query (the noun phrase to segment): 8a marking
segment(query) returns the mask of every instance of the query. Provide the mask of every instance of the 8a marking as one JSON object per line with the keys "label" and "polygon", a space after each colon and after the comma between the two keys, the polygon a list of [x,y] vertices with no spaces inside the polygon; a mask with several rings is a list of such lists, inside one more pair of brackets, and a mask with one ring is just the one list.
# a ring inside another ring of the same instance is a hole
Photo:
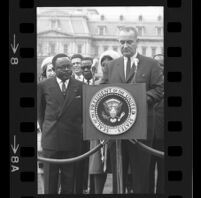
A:
{"label": "8a marking", "polygon": [[16,137],[14,134],[14,141],[13,146],[11,143],[12,152],[13,150],[13,155],[11,157],[11,172],[14,172],[19,170],[19,165],[18,167],[19,161],[19,156],[16,155],[18,154],[16,154],[19,147],[19,144],[16,144]]}

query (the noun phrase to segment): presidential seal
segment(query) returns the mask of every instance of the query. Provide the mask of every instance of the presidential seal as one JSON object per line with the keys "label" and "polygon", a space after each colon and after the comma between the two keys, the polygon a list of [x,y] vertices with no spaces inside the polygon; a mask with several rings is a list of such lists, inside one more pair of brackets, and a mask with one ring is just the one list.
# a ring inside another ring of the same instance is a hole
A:
{"label": "presidential seal", "polygon": [[123,133],[129,130],[135,122],[137,113],[137,109],[135,100],[131,94],[126,90],[122,88],[118,87],[114,87],[110,86],[112,87],[107,87],[100,90],[93,96],[90,102],[89,109],[89,116],[91,121],[96,128],[101,132],[105,134],[112,135],[118,135]]}

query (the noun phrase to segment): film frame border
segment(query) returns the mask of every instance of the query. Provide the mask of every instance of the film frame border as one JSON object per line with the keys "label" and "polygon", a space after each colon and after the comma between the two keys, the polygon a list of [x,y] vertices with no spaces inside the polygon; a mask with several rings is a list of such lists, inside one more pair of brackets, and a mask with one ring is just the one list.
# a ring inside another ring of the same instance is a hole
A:
{"label": "film frame border", "polygon": [[[191,21],[192,13],[192,5],[191,1],[179,0],[155,0],[149,1],[141,0],[137,0],[135,4],[131,1],[127,1],[129,6],[164,6],[164,33],[165,77],[165,160],[165,192],[164,197],[173,198],[192,197],[192,173],[190,167],[192,170],[192,60],[190,55],[192,48],[192,36],[191,32],[192,26]],[[37,153],[36,120],[36,54],[36,41],[37,36],[36,31],[36,7],[69,6],[80,6],[80,2],[76,1],[70,4],[64,1],[45,0],[40,2],[39,0],[10,0],[10,6],[9,11],[13,15],[10,15],[10,29],[9,44],[12,44],[10,48],[9,55],[10,67],[9,71],[10,79],[9,87],[10,101],[9,100],[10,110],[14,113],[10,117],[10,157],[10,167],[20,168],[19,170],[10,173],[11,185],[11,197],[21,197],[25,198],[50,196],[52,195],[37,195]],[[113,5],[124,6],[124,4],[114,3],[103,4],[103,2],[99,4],[95,2],[96,6],[102,6]],[[94,4],[94,2],[87,2],[85,6],[89,6]],[[114,195],[118,197],[126,197],[131,195]],[[111,195],[101,195],[105,197],[111,197]],[[91,195],[85,195],[88,197],[94,197]],[[147,196],[152,198],[152,195]],[[57,196],[62,197],[62,195]]]}

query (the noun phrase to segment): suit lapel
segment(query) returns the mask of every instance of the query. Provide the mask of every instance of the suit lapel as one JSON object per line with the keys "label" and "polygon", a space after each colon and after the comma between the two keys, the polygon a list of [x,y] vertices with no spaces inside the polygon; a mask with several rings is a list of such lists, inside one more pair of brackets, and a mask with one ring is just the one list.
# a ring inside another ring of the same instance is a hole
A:
{"label": "suit lapel", "polygon": [[116,67],[122,82],[125,82],[124,67],[124,60],[122,56],[117,63]]}
{"label": "suit lapel", "polygon": [[65,99],[63,103],[63,105],[60,112],[59,117],[60,117],[62,113],[70,104],[74,98],[75,94],[77,90],[77,86],[74,79],[71,78],[69,81],[69,84],[68,85],[66,94]]}
{"label": "suit lapel", "polygon": [[56,77],[54,77],[52,87],[53,85],[55,98],[59,103],[60,104],[62,105],[64,102],[64,97],[62,93],[58,83],[56,79]]}
{"label": "suit lapel", "polygon": [[136,66],[133,64],[128,77],[126,80],[126,82],[130,82],[131,78],[133,78],[134,74],[134,71]]}
{"label": "suit lapel", "polygon": [[[133,79],[134,77],[136,65],[133,65],[130,73],[128,78],[126,82],[130,83],[128,82],[134,82],[135,79]],[[141,56],[138,52],[137,56],[138,60],[139,60],[137,68],[137,72],[139,68],[140,67],[142,62],[141,60]]]}

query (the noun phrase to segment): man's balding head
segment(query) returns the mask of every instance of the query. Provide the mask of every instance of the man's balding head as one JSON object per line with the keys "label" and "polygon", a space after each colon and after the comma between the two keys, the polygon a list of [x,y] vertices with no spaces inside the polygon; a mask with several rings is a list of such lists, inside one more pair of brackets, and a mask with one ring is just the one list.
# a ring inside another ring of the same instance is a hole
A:
{"label": "man's balding head", "polygon": [[136,52],[137,45],[138,39],[138,34],[137,30],[133,27],[124,27],[120,30],[119,35],[119,43],[120,41],[122,55],[126,57],[132,57]]}

